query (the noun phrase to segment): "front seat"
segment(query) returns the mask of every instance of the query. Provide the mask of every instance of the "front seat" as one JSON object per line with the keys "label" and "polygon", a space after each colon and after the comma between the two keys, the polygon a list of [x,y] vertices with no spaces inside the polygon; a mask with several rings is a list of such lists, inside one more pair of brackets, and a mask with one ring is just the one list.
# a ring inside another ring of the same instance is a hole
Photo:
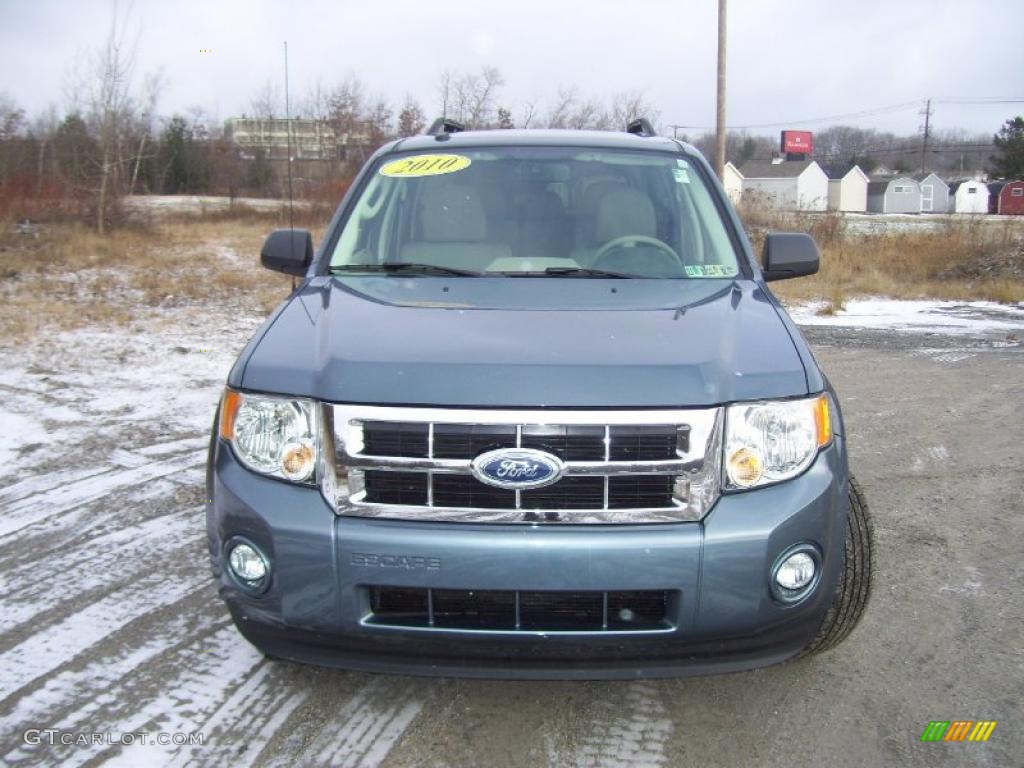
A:
{"label": "front seat", "polygon": [[483,272],[495,259],[511,257],[511,249],[507,244],[492,242],[487,239],[487,225],[484,210],[475,190],[467,186],[449,183],[433,179],[426,179],[420,201],[414,230],[416,239],[402,247],[400,257],[403,262],[420,263]]}
{"label": "front seat", "polygon": [[669,253],[649,244],[640,243],[632,246],[628,243],[607,252],[599,259],[595,258],[602,247],[616,239],[629,236],[658,238],[657,219],[654,205],[645,193],[629,187],[608,190],[602,197],[598,206],[595,224],[596,245],[591,254],[588,267],[651,277],[680,277],[683,273],[681,262]]}

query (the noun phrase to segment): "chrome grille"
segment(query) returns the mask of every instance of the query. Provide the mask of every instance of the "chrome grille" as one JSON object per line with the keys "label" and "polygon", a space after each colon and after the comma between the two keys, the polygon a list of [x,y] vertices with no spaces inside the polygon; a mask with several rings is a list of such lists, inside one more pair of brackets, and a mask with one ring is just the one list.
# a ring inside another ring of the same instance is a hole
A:
{"label": "chrome grille", "polygon": [[[717,499],[722,422],[720,409],[664,411],[526,411],[399,408],[349,405],[327,406],[326,423],[333,438],[324,469],[324,492],[339,514],[381,518],[510,523],[647,523],[700,519]],[[529,448],[546,452],[565,463],[561,479],[549,485],[527,490],[509,490],[485,484],[472,475],[471,462],[482,453],[503,448]]]}

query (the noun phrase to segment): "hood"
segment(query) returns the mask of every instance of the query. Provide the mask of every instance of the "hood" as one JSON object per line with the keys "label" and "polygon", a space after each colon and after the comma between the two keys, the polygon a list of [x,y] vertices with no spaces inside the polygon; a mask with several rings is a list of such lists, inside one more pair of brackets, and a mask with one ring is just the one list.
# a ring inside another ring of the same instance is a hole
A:
{"label": "hood", "polygon": [[236,369],[242,388],[351,403],[483,407],[668,407],[705,406],[740,400],[805,395],[808,391],[805,370],[789,330],[764,290],[751,280],[679,280],[349,276],[314,278],[279,311]]}

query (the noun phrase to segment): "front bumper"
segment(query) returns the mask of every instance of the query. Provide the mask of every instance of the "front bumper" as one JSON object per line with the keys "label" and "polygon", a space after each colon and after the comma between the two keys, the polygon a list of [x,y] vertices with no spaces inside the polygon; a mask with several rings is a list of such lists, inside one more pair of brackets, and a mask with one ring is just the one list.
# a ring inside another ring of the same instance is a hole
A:
{"label": "front bumper", "polygon": [[[580,679],[665,676],[732,671],[778,663],[798,653],[813,638],[831,601],[841,564],[847,512],[846,461],[842,440],[838,436],[802,476],[776,486],[722,497],[703,522],[635,525],[517,525],[410,522],[336,516],[318,491],[258,476],[241,467],[226,444],[216,441],[211,457],[208,539],[219,590],[243,636],[269,655],[310,663],[381,672],[482,677]],[[597,591],[678,590],[669,628],[655,632],[510,632],[381,626],[368,623],[368,586],[469,590]],[[815,590],[795,606],[778,603],[769,590],[769,570],[778,555],[796,543],[812,542],[822,554],[822,576]],[[236,535],[251,540],[269,556],[273,575],[266,593],[255,596],[242,591],[222,566],[224,544]]]}

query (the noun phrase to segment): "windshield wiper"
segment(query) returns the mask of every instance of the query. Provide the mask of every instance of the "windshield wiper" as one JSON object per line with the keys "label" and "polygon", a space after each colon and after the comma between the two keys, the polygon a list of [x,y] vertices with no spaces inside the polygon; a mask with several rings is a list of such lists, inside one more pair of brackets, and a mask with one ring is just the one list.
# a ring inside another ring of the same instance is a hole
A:
{"label": "windshield wiper", "polygon": [[479,277],[482,273],[437,265],[405,262],[392,262],[390,263],[366,264],[348,264],[331,266],[328,271],[332,274],[347,272],[367,272],[393,274],[412,274],[454,276]]}
{"label": "windshield wiper", "polygon": [[627,279],[637,277],[630,274],[591,268],[577,267],[549,267],[541,271],[506,271],[499,273],[508,276],[526,276],[530,277],[543,276],[566,277],[585,277],[606,278]]}

